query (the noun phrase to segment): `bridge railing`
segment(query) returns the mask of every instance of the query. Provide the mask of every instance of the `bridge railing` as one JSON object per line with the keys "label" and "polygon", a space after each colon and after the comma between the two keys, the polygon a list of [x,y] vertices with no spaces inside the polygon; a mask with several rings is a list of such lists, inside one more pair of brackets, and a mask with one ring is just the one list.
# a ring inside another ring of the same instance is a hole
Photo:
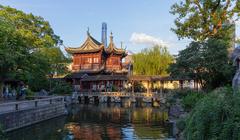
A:
{"label": "bridge railing", "polygon": [[[37,99],[26,101],[17,101],[5,103],[0,103],[0,114],[11,112],[13,112],[21,110],[30,109],[38,107],[43,106],[54,104],[64,103],[64,97],[60,96],[55,96],[57,97],[47,97],[49,98],[45,97],[41,97],[41,99]],[[38,98],[37,96],[36,98]]]}

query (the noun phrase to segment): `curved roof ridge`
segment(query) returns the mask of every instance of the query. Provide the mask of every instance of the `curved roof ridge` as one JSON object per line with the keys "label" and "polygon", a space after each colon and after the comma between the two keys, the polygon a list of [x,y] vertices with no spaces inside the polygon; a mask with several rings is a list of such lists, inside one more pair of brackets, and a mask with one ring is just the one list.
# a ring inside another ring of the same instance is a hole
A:
{"label": "curved roof ridge", "polygon": [[77,48],[74,48],[68,47],[64,49],[69,53],[84,53],[91,52],[95,52],[99,51],[104,48],[102,43],[99,42],[88,33],[87,39],[85,41],[81,46]]}
{"label": "curved roof ridge", "polygon": [[116,47],[113,41],[112,31],[110,37],[110,42],[108,46],[105,50],[107,53],[112,53],[121,54],[125,54],[126,52],[126,50],[122,49]]}
{"label": "curved roof ridge", "polygon": [[90,35],[89,34],[89,38],[97,45],[102,45],[102,43],[101,43],[94,38]]}

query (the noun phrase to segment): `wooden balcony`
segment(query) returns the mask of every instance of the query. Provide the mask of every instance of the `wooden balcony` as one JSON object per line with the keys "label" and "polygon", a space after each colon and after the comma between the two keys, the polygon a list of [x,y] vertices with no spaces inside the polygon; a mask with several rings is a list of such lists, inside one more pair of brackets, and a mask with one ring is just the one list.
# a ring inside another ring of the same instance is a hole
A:
{"label": "wooden balcony", "polygon": [[106,65],[106,69],[109,70],[121,70],[121,66],[119,65]]}
{"label": "wooden balcony", "polygon": [[99,70],[101,68],[101,64],[82,64],[84,65],[80,65],[80,70]]}

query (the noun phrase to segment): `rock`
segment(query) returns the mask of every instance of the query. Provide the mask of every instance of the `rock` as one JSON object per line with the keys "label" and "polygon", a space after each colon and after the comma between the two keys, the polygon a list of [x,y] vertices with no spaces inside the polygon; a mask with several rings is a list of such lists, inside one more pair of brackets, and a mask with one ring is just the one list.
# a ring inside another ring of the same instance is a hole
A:
{"label": "rock", "polygon": [[182,112],[181,109],[182,111],[182,107],[179,105],[174,105],[170,107],[169,115],[174,117],[178,117],[176,118],[180,117],[180,116]]}
{"label": "rock", "polygon": [[232,87],[235,89],[239,89],[240,87],[240,46],[236,47],[238,48],[235,48],[231,56],[231,58],[233,62],[234,65],[237,66],[237,70],[234,77],[232,81]]}

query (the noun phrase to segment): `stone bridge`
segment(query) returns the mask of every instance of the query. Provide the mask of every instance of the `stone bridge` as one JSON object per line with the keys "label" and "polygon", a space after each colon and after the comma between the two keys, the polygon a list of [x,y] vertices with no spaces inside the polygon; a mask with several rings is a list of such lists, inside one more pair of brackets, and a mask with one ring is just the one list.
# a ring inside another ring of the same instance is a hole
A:
{"label": "stone bridge", "polygon": [[154,92],[149,93],[143,92],[145,93],[138,93],[134,92],[136,93],[126,92],[81,92],[79,93],[78,94],[78,95],[83,96],[102,96],[117,97],[145,97],[160,98],[165,96],[167,94]]}
{"label": "stone bridge", "polygon": [[78,99],[79,102],[83,101],[86,103],[92,102],[96,103],[101,102],[124,102],[122,101],[137,102],[139,101],[144,102],[155,102],[155,101],[164,103],[167,95],[161,92],[162,93],[152,92],[135,93],[127,92],[81,92],[76,94],[75,95],[75,99]]}

